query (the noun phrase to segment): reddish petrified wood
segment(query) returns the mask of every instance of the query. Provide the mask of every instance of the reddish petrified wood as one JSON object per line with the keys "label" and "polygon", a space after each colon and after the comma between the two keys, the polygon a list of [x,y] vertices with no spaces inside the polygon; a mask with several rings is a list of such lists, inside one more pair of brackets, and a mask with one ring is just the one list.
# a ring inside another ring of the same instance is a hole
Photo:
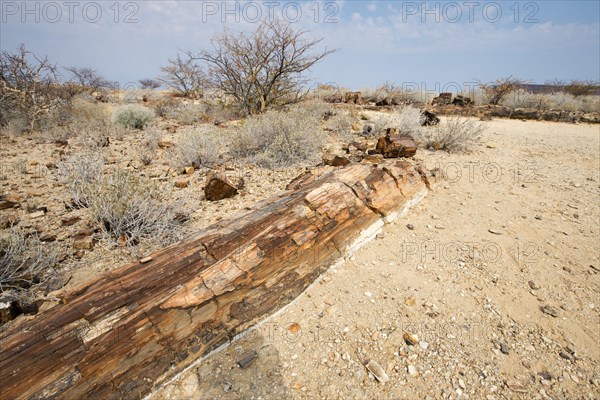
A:
{"label": "reddish petrified wood", "polygon": [[121,267],[62,295],[59,304],[0,334],[0,399],[135,399],[150,393],[155,386],[168,380],[196,359],[221,345],[294,299],[329,266],[375,234],[383,219],[392,217],[423,196],[427,190],[417,170],[407,161],[387,161],[379,165],[356,164],[296,181],[295,189],[260,203],[253,208],[196,234],[145,259]]}
{"label": "reddish petrified wood", "polygon": [[376,153],[381,154],[386,158],[413,157],[416,153],[417,149],[417,145],[413,138],[410,135],[398,134],[396,129],[390,127],[387,131],[386,136],[379,139],[376,146]]}

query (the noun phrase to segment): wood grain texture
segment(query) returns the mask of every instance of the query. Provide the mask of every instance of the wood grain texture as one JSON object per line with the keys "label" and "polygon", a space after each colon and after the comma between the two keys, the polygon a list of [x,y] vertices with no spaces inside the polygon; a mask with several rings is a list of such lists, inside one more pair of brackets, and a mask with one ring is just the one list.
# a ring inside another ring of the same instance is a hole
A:
{"label": "wood grain texture", "polygon": [[384,219],[399,213],[427,191],[423,178],[425,174],[406,161],[390,160],[378,165],[352,164],[340,169],[326,169],[322,175],[303,176],[281,195],[258,203],[253,207],[152,255],[150,261],[130,263],[64,294],[60,304],[3,333],[0,337],[0,399],[133,399],[143,397],[198,358],[217,348],[293,300],[328,267],[371,238]]}

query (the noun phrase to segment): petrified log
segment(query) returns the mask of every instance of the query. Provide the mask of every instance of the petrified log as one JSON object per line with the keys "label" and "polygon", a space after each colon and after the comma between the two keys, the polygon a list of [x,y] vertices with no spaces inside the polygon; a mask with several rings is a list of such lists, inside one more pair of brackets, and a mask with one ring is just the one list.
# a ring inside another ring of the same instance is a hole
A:
{"label": "petrified log", "polygon": [[391,220],[422,198],[428,192],[418,170],[408,161],[394,160],[379,165],[355,164],[297,182],[296,189],[270,199],[139,261],[125,265],[67,292],[58,295],[60,303],[0,333],[0,399],[132,399],[142,397],[170,379],[195,360],[214,350],[294,299],[327,268],[374,236],[386,220]]}
{"label": "petrified log", "polygon": [[376,153],[381,154],[386,158],[412,157],[416,154],[417,146],[413,138],[409,135],[398,134],[396,129],[392,128],[388,128],[386,132],[386,136],[379,139],[376,146]]}
{"label": "petrified log", "polygon": [[421,125],[424,126],[434,126],[439,124],[440,120],[440,119],[436,114],[431,112],[427,110],[423,110],[421,114]]}
{"label": "petrified log", "polygon": [[223,171],[210,171],[207,175],[205,189],[205,198],[210,201],[216,201],[228,198],[235,196],[238,192],[237,188],[228,179]]}
{"label": "petrified log", "polygon": [[435,97],[432,101],[432,105],[436,106],[437,105],[448,105],[452,103],[452,93],[446,92],[442,93],[440,93],[439,96]]}
{"label": "petrified log", "polygon": [[338,155],[330,154],[326,154],[323,158],[323,163],[330,166],[337,167],[343,167],[347,165],[351,162],[347,157]]}
{"label": "petrified log", "polygon": [[362,96],[361,92],[346,92],[344,96],[344,103],[348,103],[360,105],[362,102]]}
{"label": "petrified log", "polygon": [[473,100],[470,98],[465,96],[459,95],[457,95],[456,98],[453,99],[452,104],[455,105],[463,107],[472,105],[473,104]]}

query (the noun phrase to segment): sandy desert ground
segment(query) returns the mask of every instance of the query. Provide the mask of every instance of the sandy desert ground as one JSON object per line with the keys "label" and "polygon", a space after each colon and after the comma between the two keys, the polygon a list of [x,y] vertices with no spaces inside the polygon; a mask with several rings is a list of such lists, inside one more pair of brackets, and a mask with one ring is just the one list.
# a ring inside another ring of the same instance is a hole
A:
{"label": "sandy desert ground", "polygon": [[[600,397],[600,153],[600,126],[527,121],[496,120],[489,122],[483,143],[468,154],[458,155],[421,150],[417,155],[430,168],[438,167],[447,178],[406,216],[383,228],[378,237],[325,275],[287,308],[235,342],[189,370],[154,395],[158,399],[280,399],[284,398],[355,399],[407,399],[460,398],[483,399],[594,399]],[[386,383],[378,382],[365,366],[371,359],[380,365],[390,379]],[[251,350],[259,355],[251,365],[243,369],[236,362]]]}

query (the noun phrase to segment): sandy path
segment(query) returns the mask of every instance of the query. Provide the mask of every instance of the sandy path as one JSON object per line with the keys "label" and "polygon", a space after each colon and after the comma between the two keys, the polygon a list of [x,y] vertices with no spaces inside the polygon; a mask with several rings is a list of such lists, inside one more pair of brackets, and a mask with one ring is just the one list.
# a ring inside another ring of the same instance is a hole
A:
{"label": "sandy path", "polygon": [[[439,166],[448,178],[406,217],[383,229],[383,236],[366,245],[342,265],[333,269],[284,311],[225,350],[214,355],[159,393],[157,398],[243,398],[247,399],[316,398],[386,398],[393,399],[436,398],[600,398],[600,244],[600,126],[500,120],[489,122],[484,143],[471,154],[420,153],[429,168]],[[390,377],[387,383],[378,383],[363,365],[371,359],[377,361]],[[236,363],[242,353],[256,349],[259,358],[247,369],[240,369]],[[416,335],[420,343],[415,346],[406,345],[403,333]]]}

